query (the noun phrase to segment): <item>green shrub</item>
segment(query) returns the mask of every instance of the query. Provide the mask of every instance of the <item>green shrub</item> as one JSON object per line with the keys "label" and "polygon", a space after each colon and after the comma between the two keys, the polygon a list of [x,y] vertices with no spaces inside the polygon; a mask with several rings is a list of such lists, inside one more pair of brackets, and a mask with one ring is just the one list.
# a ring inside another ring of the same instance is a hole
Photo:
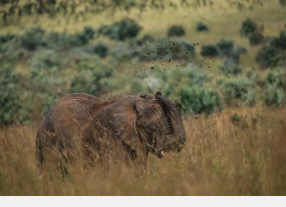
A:
{"label": "green shrub", "polygon": [[243,69],[241,66],[237,65],[234,61],[230,60],[225,60],[221,66],[219,68],[226,76],[233,75],[238,75],[242,73]]}
{"label": "green shrub", "polygon": [[121,61],[126,60],[130,61],[130,58],[137,58],[141,61],[147,61],[164,60],[168,61],[175,60],[189,60],[195,57],[195,47],[190,43],[186,41],[182,40],[170,40],[166,38],[158,39],[152,41],[148,41],[141,47],[134,47],[133,43],[126,46],[122,44],[117,45],[110,53],[117,59]]}
{"label": "green shrub", "polygon": [[282,89],[286,91],[286,72],[282,69],[276,68],[275,70],[269,71],[265,79],[265,82],[271,85],[273,85],[277,87],[281,87]]}
{"label": "green shrub", "polygon": [[83,34],[89,39],[93,39],[94,38],[95,30],[90,26],[85,26],[83,30]]}
{"label": "green shrub", "polygon": [[137,40],[137,45],[140,46],[141,46],[146,43],[154,42],[155,40],[155,38],[151,35],[146,35],[141,38],[142,39]]}
{"label": "green shrub", "polygon": [[87,56],[80,59],[77,68],[77,75],[72,79],[71,86],[71,93],[76,93],[83,92],[95,95],[98,95],[103,91],[107,90],[108,88],[109,79],[113,76],[113,72],[112,68],[109,67],[100,63],[98,60],[93,58],[89,56]]}
{"label": "green shrub", "polygon": [[265,38],[264,45],[258,52],[256,56],[256,60],[260,65],[262,67],[269,67],[273,68],[280,65],[284,65],[285,58],[286,54],[286,36],[285,32],[281,31],[278,37],[269,37]]}
{"label": "green shrub", "polygon": [[39,69],[43,69],[47,70],[53,68],[54,66],[57,70],[60,66],[60,59],[59,54],[56,53],[52,50],[47,49],[44,49],[40,50],[32,56],[31,63],[30,63],[32,68]]}
{"label": "green shrub", "polygon": [[98,56],[102,58],[106,57],[108,50],[108,48],[106,44],[102,42],[101,42],[97,43],[97,44],[93,46],[93,52],[98,55]]}
{"label": "green shrub", "polygon": [[102,25],[98,30],[99,34],[101,34],[105,35],[114,40],[117,40],[124,41],[127,39],[135,38],[138,34],[142,28],[137,22],[131,19],[127,18],[124,19],[118,22],[116,22],[110,26]]}
{"label": "green shrub", "polygon": [[233,52],[234,48],[234,46],[233,41],[229,40],[228,40],[223,39],[221,40],[217,43],[217,47],[221,56],[228,56]]}
{"label": "green shrub", "polygon": [[3,44],[8,42],[18,37],[16,36],[18,35],[7,33],[9,34],[4,35],[0,35],[0,44]]}
{"label": "green shrub", "polygon": [[224,99],[226,104],[230,106],[236,106],[240,104],[246,103],[251,106],[253,106],[256,102],[256,92],[255,87],[253,82],[252,82],[248,79],[244,77],[240,77],[240,78],[229,80],[231,81],[222,81],[217,83],[221,86],[221,89],[223,93]]}
{"label": "green shrub", "polygon": [[283,6],[285,6],[286,4],[286,0],[279,0],[280,4]]}
{"label": "green shrub", "polygon": [[184,30],[183,26],[179,25],[174,25],[172,26],[168,29],[167,36],[171,37],[172,36],[179,36],[177,37],[181,36],[184,36],[185,34],[185,28]]}
{"label": "green shrub", "polygon": [[253,33],[259,30],[256,22],[251,19],[247,18],[249,19],[246,19],[246,20],[242,22],[242,26],[240,30],[240,34],[244,36],[248,36]]}
{"label": "green shrub", "polygon": [[204,23],[201,22],[197,23],[196,27],[196,31],[200,32],[204,31],[208,31],[209,30],[207,25]]}
{"label": "green shrub", "polygon": [[44,38],[45,32],[46,31],[39,26],[35,26],[37,27],[31,27],[28,31],[27,29],[21,37],[21,43],[24,48],[32,51],[37,49],[38,47],[43,46],[45,45],[43,40]]}
{"label": "green shrub", "polygon": [[179,100],[182,105],[183,109],[182,109],[185,113],[189,114],[189,110],[192,110],[193,113],[198,114],[205,113],[209,114],[213,112],[215,110],[220,110],[222,109],[222,105],[220,97],[218,93],[214,91],[200,87],[194,86],[192,87],[186,87],[182,88],[179,92],[180,99]]}
{"label": "green shrub", "polygon": [[61,51],[70,49],[72,45],[70,35],[66,34],[65,32],[61,33],[55,32],[51,32],[44,36],[44,41],[48,48],[52,49],[56,51]]}
{"label": "green shrub", "polygon": [[275,105],[277,107],[281,107],[285,104],[286,100],[286,97],[285,92],[282,88],[273,86],[274,85],[268,85],[268,86],[264,92],[264,101],[267,106],[271,106]]}
{"label": "green shrub", "polygon": [[256,31],[250,34],[249,35],[248,37],[250,45],[253,46],[258,45],[262,43],[263,43],[264,38],[263,34],[259,31]]}
{"label": "green shrub", "polygon": [[218,50],[216,46],[214,45],[205,45],[202,47],[201,54],[202,56],[207,57],[214,57],[218,56],[219,52],[218,54]]}
{"label": "green shrub", "polygon": [[279,35],[279,37],[268,37],[268,41],[265,41],[270,45],[280,50],[286,50],[286,36],[285,32],[281,31]]}
{"label": "green shrub", "polygon": [[1,87],[0,94],[0,122],[6,125],[15,124],[21,124],[29,120],[32,110],[31,106],[31,102],[32,98],[30,93],[24,90],[22,86],[18,83],[21,81],[26,82],[24,79],[25,77],[17,73],[15,73],[12,67],[7,65],[2,65],[0,68],[1,75],[0,78],[0,89]]}
{"label": "green shrub", "polygon": [[265,45],[259,50],[256,56],[256,60],[260,65],[260,66],[264,68],[268,67],[272,68],[278,66],[281,61],[283,61],[284,57],[283,53],[282,53],[275,47],[271,45]]}

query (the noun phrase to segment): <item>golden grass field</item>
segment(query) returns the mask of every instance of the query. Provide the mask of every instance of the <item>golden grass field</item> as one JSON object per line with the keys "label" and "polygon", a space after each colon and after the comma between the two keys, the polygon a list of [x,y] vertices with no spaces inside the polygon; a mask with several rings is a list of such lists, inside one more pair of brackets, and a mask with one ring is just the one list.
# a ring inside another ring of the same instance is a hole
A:
{"label": "golden grass field", "polygon": [[[185,117],[184,122],[187,133],[187,141],[184,150],[179,153],[170,153],[161,159],[157,158],[150,154],[146,171],[137,166],[126,166],[122,164],[114,164],[107,170],[100,165],[90,169],[85,169],[81,162],[72,163],[68,166],[70,173],[65,179],[56,169],[46,169],[42,174],[36,166],[35,149],[35,138],[39,121],[34,120],[29,126],[0,126],[0,195],[165,195],[286,195],[286,108],[272,108],[261,106],[250,108],[225,108],[223,112],[205,116],[205,115]],[[128,16],[138,22],[144,28],[139,36],[150,34],[157,38],[166,37],[167,30],[171,25],[179,23],[185,27],[186,33],[185,40],[192,42],[198,42],[200,47],[204,44],[215,43],[223,38],[233,40],[235,44],[246,47],[249,52],[241,56],[241,65],[246,68],[251,68],[263,75],[266,71],[258,71],[255,55],[261,46],[252,47],[248,44],[248,39],[239,35],[241,24],[247,17],[254,19],[260,25],[264,25],[264,36],[277,36],[281,30],[285,30],[286,8],[280,6],[278,0],[272,0],[266,1],[264,6],[255,5],[253,10],[239,10],[235,8],[228,8],[224,0],[218,0],[216,5],[212,8],[184,8],[180,7],[176,10],[170,8],[160,11],[148,10],[140,15],[138,11],[124,12],[119,12],[112,16],[103,13],[96,16],[89,16],[83,20],[69,22],[60,16],[50,20],[47,16],[37,17],[37,22],[33,17],[24,16],[19,24],[11,25],[0,28],[0,34],[13,33],[21,34],[25,29],[38,24],[47,31],[65,31],[72,33],[82,30],[84,26],[89,25],[96,28],[102,23],[108,24]],[[125,78],[129,75],[131,68],[126,64],[117,69],[116,80],[125,84]],[[204,21],[210,28],[209,32],[199,33],[194,30],[198,21]],[[30,70],[29,64],[23,61],[17,65],[16,71],[24,73]],[[69,68],[61,73],[63,78],[70,79],[70,75],[76,72]],[[230,117],[236,114],[243,117],[238,123],[233,123]],[[213,65],[215,73],[221,61],[217,59]],[[110,40],[105,39],[105,43],[112,44]],[[36,114],[41,109],[35,109]],[[196,51],[199,55],[200,48]]]}
{"label": "golden grass field", "polygon": [[[147,169],[144,173],[138,166],[127,166],[120,164],[115,164],[106,170],[99,166],[86,170],[80,162],[69,165],[70,175],[64,179],[56,169],[49,169],[40,174],[36,166],[35,151],[35,140],[37,123],[29,127],[21,126],[2,127],[0,133],[0,195],[286,195],[286,141],[285,137],[286,131],[286,109],[272,109],[261,107],[256,108],[234,109],[226,110],[219,114],[214,114],[208,117],[203,116],[186,118],[185,123],[187,134],[187,141],[184,150],[180,153],[171,153],[160,159],[154,157],[153,155],[149,156]],[[231,116],[235,113],[243,118],[235,124],[231,120]]]}

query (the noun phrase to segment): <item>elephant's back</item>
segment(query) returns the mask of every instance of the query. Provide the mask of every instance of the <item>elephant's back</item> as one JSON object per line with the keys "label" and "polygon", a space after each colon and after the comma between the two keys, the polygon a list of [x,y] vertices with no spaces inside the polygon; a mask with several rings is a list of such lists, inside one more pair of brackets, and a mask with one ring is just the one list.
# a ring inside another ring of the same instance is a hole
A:
{"label": "elephant's back", "polygon": [[67,96],[63,98],[56,104],[51,108],[44,118],[38,130],[38,132],[43,130],[48,131],[53,133],[60,130],[68,131],[72,131],[76,128],[79,128],[93,119],[93,118],[98,111],[100,111],[103,106],[108,105],[109,101],[101,100],[94,96],[88,94],[82,93],[78,93],[76,94],[72,94]]}

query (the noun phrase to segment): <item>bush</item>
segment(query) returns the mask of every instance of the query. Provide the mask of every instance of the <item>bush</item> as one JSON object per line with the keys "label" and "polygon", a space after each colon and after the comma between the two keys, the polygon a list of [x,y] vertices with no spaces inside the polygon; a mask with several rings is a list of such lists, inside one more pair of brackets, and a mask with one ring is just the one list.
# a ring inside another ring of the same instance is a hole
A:
{"label": "bush", "polygon": [[265,82],[270,85],[272,85],[276,87],[280,87],[284,90],[286,91],[286,72],[282,70],[279,70],[277,67],[275,70],[269,71],[265,79]]}
{"label": "bush", "polygon": [[285,32],[280,32],[280,35],[277,37],[269,37],[265,38],[264,45],[259,51],[256,56],[256,60],[260,65],[262,67],[270,67],[272,68],[281,65],[285,65],[284,60],[285,62],[286,50],[286,36]]}
{"label": "bush", "polygon": [[56,51],[68,50],[72,46],[71,41],[71,39],[69,35],[65,33],[51,32],[46,35],[45,34],[44,41],[45,45],[47,45],[47,47]]}
{"label": "bush", "polygon": [[100,63],[98,60],[91,57],[87,56],[80,59],[77,68],[77,74],[73,79],[71,83],[71,93],[76,93],[83,92],[95,95],[99,95],[102,91],[106,91],[108,88],[109,79],[113,76],[113,69]]}
{"label": "bush", "polygon": [[229,40],[221,39],[223,40],[221,40],[217,43],[217,47],[221,56],[227,56],[227,57],[231,54],[234,49],[234,46],[233,41]]}
{"label": "bush", "polygon": [[252,20],[248,18],[248,19],[242,22],[242,26],[240,30],[240,34],[242,34],[244,36],[248,36],[253,33],[257,31],[258,31],[258,27],[255,21]]}
{"label": "bush", "polygon": [[1,104],[0,111],[0,122],[6,125],[15,124],[21,124],[30,119],[31,112],[32,110],[30,102],[32,99],[31,94],[23,89],[19,83],[19,82],[25,78],[21,75],[14,72],[11,66],[6,65],[4,66],[0,68],[1,72],[0,81],[0,106]]}
{"label": "bush", "polygon": [[252,106],[255,104],[256,100],[256,92],[253,83],[248,79],[243,77],[239,77],[241,78],[234,79],[231,81],[226,81],[218,82],[219,85],[221,85],[222,90],[224,97],[225,103],[230,106],[236,106],[240,103],[244,103],[245,101],[248,105]]}
{"label": "bush", "polygon": [[33,51],[37,49],[38,47],[43,46],[45,45],[43,39],[44,39],[45,31],[44,29],[43,29],[39,26],[35,27],[33,27],[28,30],[27,29],[21,37],[21,43],[22,45],[25,49]]}
{"label": "bush", "polygon": [[268,67],[272,68],[277,66],[282,60],[283,62],[283,53],[280,53],[278,49],[271,45],[265,45],[264,47],[260,49],[256,56],[256,60],[260,65],[260,66],[264,68]]}
{"label": "bush", "polygon": [[89,39],[93,39],[94,38],[95,30],[90,26],[85,26],[83,30],[83,34]]}
{"label": "bush", "polygon": [[57,70],[60,66],[60,59],[59,55],[52,50],[47,49],[43,49],[34,54],[31,60],[31,67],[37,69],[43,69],[47,70],[53,68],[54,66]]}
{"label": "bush", "polygon": [[98,55],[98,56],[102,58],[106,57],[108,50],[108,49],[107,45],[101,42],[97,43],[95,46],[94,44],[93,51],[94,53]]}
{"label": "bush", "polygon": [[242,73],[243,69],[241,66],[237,65],[234,61],[230,60],[226,60],[222,63],[224,64],[218,68],[227,76],[232,75],[238,75]]}
{"label": "bush", "polygon": [[16,38],[17,36],[18,35],[7,33],[9,34],[4,35],[0,35],[0,44],[3,44],[8,42]]}
{"label": "bush", "polygon": [[212,113],[215,110],[221,110],[222,108],[221,100],[219,95],[217,92],[207,89],[200,87],[194,86],[192,87],[187,87],[183,88],[179,91],[180,101],[181,105],[182,103],[184,109],[182,110],[186,113],[190,113],[188,112],[190,109],[196,114],[206,113],[208,114]]}
{"label": "bush", "polygon": [[138,46],[141,46],[146,43],[154,42],[155,40],[155,38],[151,35],[145,35],[145,36],[138,40],[137,43]]}
{"label": "bush", "polygon": [[135,38],[138,34],[142,28],[137,22],[131,19],[127,18],[126,18],[118,22],[116,22],[110,26],[102,25],[98,30],[99,33],[105,35],[114,40],[116,40],[125,41],[126,39]]}
{"label": "bush", "polygon": [[279,35],[279,37],[269,37],[268,40],[269,44],[274,47],[281,50],[286,50],[286,36],[285,32],[281,31]]}
{"label": "bush", "polygon": [[264,93],[264,101],[267,106],[271,106],[275,105],[277,107],[281,107],[285,104],[286,100],[285,91],[281,88],[270,85],[268,85],[268,86]]}
{"label": "bush", "polygon": [[267,84],[265,88],[263,88],[263,98],[264,102],[267,106],[271,106],[275,105],[277,107],[282,107],[286,102],[286,73],[285,71],[278,68],[274,69],[276,70],[270,71],[269,71],[265,79],[266,84]]}
{"label": "bush", "polygon": [[118,45],[111,52],[113,56],[121,61],[126,60],[130,60],[130,58],[139,58],[140,61],[147,61],[164,60],[168,61],[175,60],[189,60],[195,57],[195,47],[190,43],[186,41],[182,40],[170,40],[166,38],[158,39],[151,41],[146,41],[142,47],[134,47],[133,43],[126,46],[122,45]]}
{"label": "bush", "polygon": [[201,54],[202,56],[207,57],[214,57],[218,56],[219,52],[218,54],[218,50],[216,46],[214,45],[205,45],[202,47]]}
{"label": "bush", "polygon": [[264,37],[262,33],[258,31],[256,31],[250,34],[249,35],[248,37],[250,45],[253,46],[258,45],[262,43],[263,43]]}
{"label": "bush", "polygon": [[243,52],[244,53],[248,51],[244,48],[243,47],[239,47],[235,48],[232,40],[227,40],[223,39],[219,41],[216,46],[217,46],[219,53],[220,56],[222,57],[226,57],[231,61],[234,63],[238,64],[239,62],[240,56]]}
{"label": "bush", "polygon": [[209,30],[207,25],[201,22],[197,23],[196,27],[196,31],[200,32],[204,31],[208,31]]}
{"label": "bush", "polygon": [[183,36],[185,35],[185,31],[183,27],[184,26],[178,25],[174,25],[172,26],[168,29],[167,36],[171,37],[172,36]]}

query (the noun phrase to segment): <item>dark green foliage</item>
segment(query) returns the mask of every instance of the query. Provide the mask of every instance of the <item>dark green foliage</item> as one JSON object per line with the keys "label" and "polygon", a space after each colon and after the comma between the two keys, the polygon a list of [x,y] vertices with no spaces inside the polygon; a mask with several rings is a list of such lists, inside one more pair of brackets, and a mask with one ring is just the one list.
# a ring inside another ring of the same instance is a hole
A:
{"label": "dark green foliage", "polygon": [[74,35],[70,37],[71,45],[75,47],[80,46],[86,45],[87,44],[89,40],[89,36],[87,35],[83,32],[79,32]]}
{"label": "dark green foliage", "polygon": [[124,19],[109,26],[103,25],[98,28],[98,33],[107,36],[111,39],[115,40],[124,41],[127,39],[135,38],[138,34],[142,28],[137,22],[131,19],[127,18]]}
{"label": "dark green foliage", "polygon": [[98,55],[98,56],[102,58],[106,57],[108,50],[108,48],[106,44],[102,42],[101,42],[97,43],[97,44],[93,46],[93,52]]}
{"label": "dark green foliage", "polygon": [[224,39],[220,40],[217,44],[217,48],[218,48],[221,55],[224,56],[228,56],[233,52],[234,48],[234,46],[233,41]]}
{"label": "dark green foliage", "polygon": [[254,83],[248,79],[243,77],[241,77],[236,79],[232,79],[228,81],[218,81],[218,85],[220,85],[222,91],[224,96],[225,103],[228,105],[233,106],[237,106],[244,103],[245,101],[248,105],[253,106],[256,102],[256,93],[254,85]]}
{"label": "dark green foliage", "polygon": [[202,47],[201,54],[202,56],[207,57],[214,57],[218,56],[219,53],[217,47],[214,45],[205,45]]}
{"label": "dark green foliage", "polygon": [[250,45],[253,46],[258,45],[262,43],[263,43],[264,38],[263,34],[259,31],[256,31],[250,34],[249,35],[248,37]]}
{"label": "dark green foliage", "polygon": [[242,26],[240,30],[240,34],[242,34],[242,35],[247,37],[248,36],[258,30],[258,26],[257,26],[256,22],[251,19],[248,18],[247,20],[243,21]]}
{"label": "dark green foliage", "polygon": [[267,106],[271,106],[282,107],[286,102],[286,72],[282,70],[277,69],[273,71],[269,71],[265,79],[266,85],[267,86],[263,88],[264,102]]}
{"label": "dark green foliage", "polygon": [[168,29],[167,36],[171,37],[172,36],[178,36],[178,37],[186,35],[185,34],[185,28],[184,30],[183,26],[179,25],[174,25],[172,26]]}
{"label": "dark green foliage", "polygon": [[260,65],[260,66],[264,68],[266,67],[270,67],[272,68],[281,65],[285,64],[284,61],[285,61],[286,53],[286,36],[285,32],[280,32],[279,36],[277,37],[267,37],[264,42],[264,46],[260,49],[256,56],[256,60]]}
{"label": "dark green foliage", "polygon": [[221,39],[217,44],[218,51],[220,56],[222,57],[226,57],[227,58],[231,61],[238,64],[239,62],[240,56],[243,52],[244,53],[248,51],[245,48],[241,47],[234,48],[234,44],[232,40]]}
{"label": "dark green foliage", "polygon": [[278,37],[270,37],[268,41],[270,45],[271,45],[276,48],[282,50],[286,50],[286,35],[284,31],[281,31]]}
{"label": "dark green foliage", "polygon": [[93,39],[94,38],[95,30],[90,26],[85,26],[83,30],[83,34],[89,39]]}
{"label": "dark green foliage", "polygon": [[186,69],[178,68],[174,68],[167,71],[161,68],[156,67],[150,72],[144,71],[137,73],[137,78],[132,80],[131,89],[132,93],[147,93],[161,89],[165,95],[170,98],[175,105],[185,114],[195,113],[196,114],[204,113],[209,114],[216,110],[222,110],[222,106],[220,94],[214,89],[210,89],[204,86],[206,82],[211,80],[211,77],[207,74],[198,71],[193,68],[184,68]]}
{"label": "dark green foliage", "polygon": [[12,66],[8,64],[3,64],[1,61],[0,74],[1,72],[0,81],[0,89],[1,87],[0,94],[0,123],[7,124],[19,124],[23,123],[30,118],[31,113],[32,109],[30,104],[31,98],[31,94],[23,89],[20,82],[26,82],[23,76],[14,72]]}
{"label": "dark green foliage", "polygon": [[213,112],[215,110],[220,110],[222,109],[222,105],[220,97],[218,93],[212,90],[205,89],[201,87],[194,86],[192,87],[183,88],[179,91],[180,101],[181,105],[182,103],[183,110],[186,114],[190,108],[195,114],[197,114],[205,113],[209,114]]}
{"label": "dark green foliage", "polygon": [[270,67],[272,68],[277,66],[283,59],[283,53],[279,53],[281,52],[275,47],[271,45],[265,45],[264,47],[260,49],[256,56],[256,60],[260,65],[260,66],[264,68],[266,67]]}
{"label": "dark green foliage", "polygon": [[164,60],[168,61],[175,60],[190,60],[195,57],[195,50],[194,46],[190,43],[186,41],[180,40],[172,40],[165,38],[160,39],[150,39],[143,45],[139,47],[134,47],[134,45],[130,44],[127,46],[119,45],[112,50],[112,55],[121,61],[126,60],[130,60],[130,58],[139,58],[140,61],[145,61]]}
{"label": "dark green foliage", "polygon": [[198,23],[197,23],[196,27],[196,31],[200,32],[204,31],[208,31],[209,30],[208,27],[205,23],[201,22],[200,22]]}
{"label": "dark green foliage", "polygon": [[28,30],[27,29],[21,37],[21,43],[22,45],[25,49],[33,51],[37,49],[38,47],[43,46],[45,45],[43,40],[44,38],[45,32],[46,31],[39,26],[35,26],[37,27],[33,27]]}
{"label": "dark green foliage", "polygon": [[3,44],[8,42],[12,40],[17,37],[17,35],[8,33],[9,34],[4,35],[0,35],[0,44]]}
{"label": "dark green foliage", "polygon": [[242,26],[240,30],[240,33],[244,36],[248,37],[250,45],[253,46],[258,45],[263,43],[264,37],[262,33],[263,31],[263,26],[259,28],[257,24],[253,20],[249,19],[246,19],[242,24]]}
{"label": "dark green foliage", "polygon": [[107,90],[108,88],[109,79],[113,76],[113,69],[102,64],[97,60],[99,59],[95,59],[89,56],[87,56],[80,59],[77,68],[77,74],[73,79],[71,83],[71,93],[78,93],[83,92],[95,95],[98,95],[103,92]]}
{"label": "dark green foliage", "polygon": [[282,89],[281,88],[270,85],[269,84],[264,92],[264,103],[268,106],[273,106],[273,105],[277,107],[281,107],[285,104],[286,100],[286,98],[285,91]]}
{"label": "dark green foliage", "polygon": [[151,35],[146,35],[141,38],[142,39],[137,40],[137,45],[141,46],[146,43],[154,42],[155,40],[155,38]]}
{"label": "dark green foliage", "polygon": [[44,41],[46,46],[56,51],[68,50],[69,49],[72,47],[70,35],[69,35],[65,33],[51,32],[46,35],[45,34]]}
{"label": "dark green foliage", "polygon": [[31,60],[31,67],[37,69],[41,69],[48,70],[54,67],[56,69],[58,69],[60,66],[60,59],[59,54],[55,53],[53,50],[49,50],[45,49],[46,50],[40,50],[36,53],[34,55]]}
{"label": "dark green foliage", "polygon": [[236,64],[237,63],[229,59],[224,61],[222,66],[219,67],[219,68],[226,76],[233,75],[238,75],[242,73],[243,69],[242,67]]}
{"label": "dark green foliage", "polygon": [[279,0],[280,4],[283,6],[285,6],[286,4],[286,0]]}

